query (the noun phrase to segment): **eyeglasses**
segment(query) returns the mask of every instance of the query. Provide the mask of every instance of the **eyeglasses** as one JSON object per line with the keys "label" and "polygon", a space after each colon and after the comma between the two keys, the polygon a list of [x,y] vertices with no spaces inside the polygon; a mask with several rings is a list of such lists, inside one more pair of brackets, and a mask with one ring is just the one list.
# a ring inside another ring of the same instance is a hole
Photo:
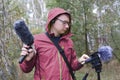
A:
{"label": "eyeglasses", "polygon": [[61,19],[58,18],[56,19],[62,22],[64,26],[66,25],[70,26],[72,24],[70,22],[61,20]]}

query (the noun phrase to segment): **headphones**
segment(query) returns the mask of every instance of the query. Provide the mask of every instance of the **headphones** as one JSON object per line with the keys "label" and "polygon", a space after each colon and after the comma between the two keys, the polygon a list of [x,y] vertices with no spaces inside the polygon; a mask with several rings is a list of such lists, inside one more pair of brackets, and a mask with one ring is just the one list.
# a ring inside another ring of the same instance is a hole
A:
{"label": "headphones", "polygon": [[55,23],[55,19],[54,18],[51,22],[51,24],[54,24]]}

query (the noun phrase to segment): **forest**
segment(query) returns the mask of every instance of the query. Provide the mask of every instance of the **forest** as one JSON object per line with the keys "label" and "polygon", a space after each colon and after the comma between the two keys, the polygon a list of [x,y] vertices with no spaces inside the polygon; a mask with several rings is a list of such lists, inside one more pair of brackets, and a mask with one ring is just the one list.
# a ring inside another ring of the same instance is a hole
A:
{"label": "forest", "polygon": [[[120,80],[120,0],[0,0],[0,80],[33,80],[33,75],[34,71],[29,73],[24,73],[20,70],[18,61],[20,56],[21,48],[23,43],[22,42],[16,34],[13,27],[14,22],[21,19],[25,21],[28,27],[32,33],[33,35],[41,33],[45,31],[45,27],[47,18],[47,15],[50,9],[57,7],[59,7],[63,8],[71,13],[72,19],[72,27],[71,32],[75,35],[73,36],[72,37],[72,41],[73,39],[75,45],[74,47],[78,56],[81,56],[82,54],[86,54],[90,55],[90,53],[97,51],[98,47],[105,45],[111,46],[113,50],[113,55],[112,59],[108,62],[102,64],[101,80]],[[82,79],[85,74],[85,73],[89,71],[89,75],[87,80],[97,80],[97,76],[95,71],[96,70],[92,69],[91,64],[86,64],[83,68],[76,72],[76,74],[77,80],[82,80]]]}

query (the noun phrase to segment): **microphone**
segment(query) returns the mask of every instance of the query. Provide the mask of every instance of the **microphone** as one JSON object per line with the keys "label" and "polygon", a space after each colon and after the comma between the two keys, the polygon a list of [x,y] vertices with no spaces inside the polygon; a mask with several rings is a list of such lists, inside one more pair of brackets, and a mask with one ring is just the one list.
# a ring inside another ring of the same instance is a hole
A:
{"label": "microphone", "polygon": [[[30,46],[31,49],[33,47],[31,47],[33,43],[34,43],[34,38],[29,30],[27,26],[23,20],[18,20],[16,21],[15,21],[13,25],[14,27],[14,29],[16,33],[23,43],[29,46]],[[22,55],[19,60],[20,65],[22,62],[23,62],[27,55]]]}
{"label": "microphone", "polygon": [[98,48],[98,51],[92,54],[89,59],[88,59],[84,62],[87,63],[94,61],[96,59],[100,59],[100,61],[105,62],[109,62],[110,61],[112,57],[112,53],[113,49],[109,46],[100,46],[102,47]]}
{"label": "microphone", "polygon": [[[97,73],[98,80],[100,80],[100,74],[102,67],[102,63],[100,62],[109,62],[110,61],[112,57],[112,53],[113,49],[109,46],[100,46],[102,47],[98,48],[98,51],[93,53],[93,54],[90,55],[90,58],[85,61],[85,63],[91,63],[92,64],[92,68],[95,68],[95,70]],[[88,73],[86,73],[82,80],[86,80],[88,76]]]}

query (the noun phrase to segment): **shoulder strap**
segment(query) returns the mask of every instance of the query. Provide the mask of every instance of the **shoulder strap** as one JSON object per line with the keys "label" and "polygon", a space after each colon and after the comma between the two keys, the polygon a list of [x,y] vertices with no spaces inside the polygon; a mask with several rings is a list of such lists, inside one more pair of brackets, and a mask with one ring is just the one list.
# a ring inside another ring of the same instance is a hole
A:
{"label": "shoulder strap", "polygon": [[47,31],[46,34],[49,38],[54,44],[59,51],[67,65],[69,69],[69,71],[71,75],[73,80],[76,80],[75,76],[73,72],[73,68],[72,70],[71,66],[68,61],[66,55],[65,57],[64,51],[59,45],[59,44],[54,42],[54,41],[51,37]]}

